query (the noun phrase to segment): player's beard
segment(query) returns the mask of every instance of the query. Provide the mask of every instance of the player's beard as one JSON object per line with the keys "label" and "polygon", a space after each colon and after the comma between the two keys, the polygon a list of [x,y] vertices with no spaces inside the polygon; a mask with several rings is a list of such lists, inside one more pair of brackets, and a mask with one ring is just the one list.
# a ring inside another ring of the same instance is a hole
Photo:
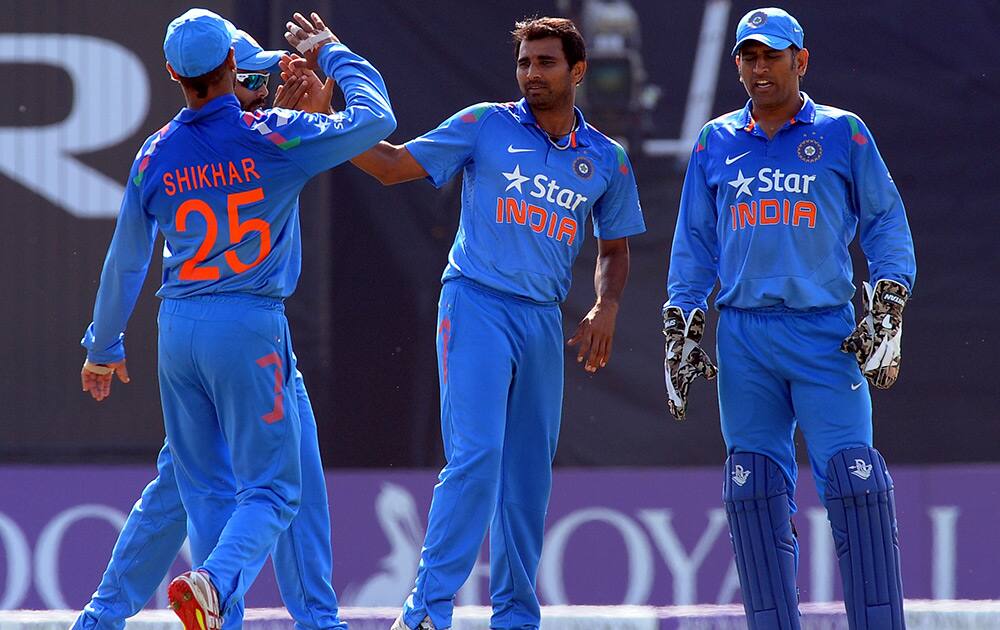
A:
{"label": "player's beard", "polygon": [[549,83],[544,84],[539,84],[540,89],[536,92],[529,89],[534,86],[527,86],[521,91],[527,103],[534,109],[539,110],[548,110],[557,109],[564,106],[568,102],[572,103],[572,90],[560,90]]}
{"label": "player's beard", "polygon": [[246,111],[254,111],[265,108],[266,103],[264,98],[260,98],[253,101],[251,101],[245,108]]}

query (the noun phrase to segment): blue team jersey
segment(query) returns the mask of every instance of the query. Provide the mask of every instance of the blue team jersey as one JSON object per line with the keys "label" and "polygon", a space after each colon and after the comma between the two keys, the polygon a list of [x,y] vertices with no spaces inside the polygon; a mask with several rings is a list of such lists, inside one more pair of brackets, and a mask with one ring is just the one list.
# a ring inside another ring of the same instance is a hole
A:
{"label": "blue team jersey", "polygon": [[596,237],[603,240],[617,239],[645,232],[645,228],[631,165],[622,147],[587,124],[577,109],[577,131],[562,142],[567,148],[559,150],[539,127],[524,99],[516,103],[481,103],[458,112],[435,129],[407,143],[407,149],[428,173],[430,181],[439,188],[460,170],[464,171],[460,223],[442,280],[462,277],[509,294],[544,303],[564,301],[571,283],[571,266],[585,239],[584,223],[591,213]]}
{"label": "blue team jersey", "polygon": [[335,78],[346,98],[346,110],[331,115],[311,114],[278,108],[244,113],[234,95],[216,97],[197,110],[183,108],[170,122],[145,141],[132,166],[112,241],[105,261],[93,321],[82,340],[91,361],[103,363],[122,360],[124,330],[147,271],[158,227],[164,236],[163,281],[157,295],[170,299],[212,294],[248,294],[282,299],[294,292],[301,266],[298,194],[309,178],[366,150],[393,131],[395,124],[383,79],[369,63],[340,44],[330,44],[318,56],[326,75]]}
{"label": "blue team jersey", "polygon": [[744,108],[711,121],[703,127],[687,168],[671,254],[667,288],[670,303],[683,309],[704,308],[717,276],[720,284],[716,307],[817,309],[847,304],[854,293],[852,266],[848,248],[860,224],[860,242],[867,259],[871,280],[890,279],[912,288],[916,268],[912,241],[902,200],[867,128],[855,114],[815,103],[805,94],[803,108],[770,139],[753,123],[750,101]]}

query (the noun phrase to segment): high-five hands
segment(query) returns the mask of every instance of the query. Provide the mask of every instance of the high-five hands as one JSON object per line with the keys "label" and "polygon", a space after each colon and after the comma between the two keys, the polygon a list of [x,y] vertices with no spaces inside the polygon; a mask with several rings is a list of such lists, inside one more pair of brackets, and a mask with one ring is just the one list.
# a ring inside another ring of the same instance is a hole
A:
{"label": "high-five hands", "polygon": [[293,15],[293,20],[286,22],[286,28],[285,39],[303,55],[307,61],[309,67],[314,70],[318,68],[317,58],[319,53],[326,44],[333,43],[339,43],[339,39],[331,32],[317,13],[313,12],[308,19],[296,11]]}
{"label": "high-five hands", "polygon": [[280,72],[283,83],[278,88],[275,95],[274,106],[313,113],[332,114],[331,101],[335,84],[333,80],[328,77],[324,82],[320,80],[316,73],[308,67],[307,59],[295,54],[281,56],[279,63]]}
{"label": "high-five hands", "polygon": [[711,381],[716,377],[718,370],[700,346],[706,322],[705,314],[702,309],[696,308],[685,318],[682,309],[676,306],[665,306],[663,310],[663,333],[666,339],[664,369],[669,411],[678,421],[685,418],[689,387],[692,381],[701,376]]}

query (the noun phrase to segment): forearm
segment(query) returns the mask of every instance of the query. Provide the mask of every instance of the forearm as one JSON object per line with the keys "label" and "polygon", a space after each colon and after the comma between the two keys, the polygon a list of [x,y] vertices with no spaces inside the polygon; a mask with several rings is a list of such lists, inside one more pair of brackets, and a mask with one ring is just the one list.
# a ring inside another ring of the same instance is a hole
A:
{"label": "forearm", "polygon": [[416,161],[403,145],[394,145],[386,141],[382,141],[370,149],[354,157],[350,162],[369,175],[376,178],[384,185],[392,185],[421,178],[427,175],[423,168]]}
{"label": "forearm", "polygon": [[627,243],[622,247],[612,251],[599,253],[596,266],[594,281],[596,300],[596,305],[604,307],[609,306],[617,309],[626,284],[629,272],[630,258]]}

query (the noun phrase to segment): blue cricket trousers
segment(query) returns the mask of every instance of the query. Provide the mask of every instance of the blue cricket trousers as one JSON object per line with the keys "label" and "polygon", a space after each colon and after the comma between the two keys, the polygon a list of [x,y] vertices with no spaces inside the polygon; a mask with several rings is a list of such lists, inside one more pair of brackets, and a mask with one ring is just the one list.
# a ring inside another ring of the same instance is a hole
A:
{"label": "blue cricket trousers", "polygon": [[551,467],[556,448],[561,415],[563,384],[563,351],[561,313],[557,304],[540,304],[503,293],[463,279],[446,281],[440,295],[437,339],[443,443],[447,463],[434,490],[427,531],[414,589],[404,605],[405,622],[413,628],[428,614],[439,630],[452,626],[453,597],[471,573],[486,534],[490,531],[492,629],[538,629],[541,618],[535,587],[551,484]]}
{"label": "blue cricket trousers", "polygon": [[[74,624],[73,630],[124,630],[126,619],[138,613],[151,598],[175,559],[186,537],[187,514],[180,499],[169,446],[165,442],[157,461],[158,476],[148,484],[127,518],[99,587]],[[332,563],[331,534],[327,490],[319,448],[315,418],[301,372],[296,369],[294,378],[301,428],[302,497],[299,512],[279,538],[271,556],[280,592],[298,630],[346,630],[347,625],[339,620],[339,605],[331,583]],[[242,602],[233,607],[224,621],[223,630],[237,630],[242,627]]]}
{"label": "blue cricket trousers", "polygon": [[824,496],[827,464],[834,455],[845,448],[872,445],[872,409],[868,384],[852,355],[839,351],[841,343],[855,328],[853,306],[847,305],[809,313],[783,310],[744,310],[727,307],[721,308],[717,331],[718,383],[722,432],[729,453],[750,452],[766,455],[781,468],[788,484],[790,501],[793,495],[797,476],[793,435],[797,425],[804,435],[813,474],[822,501]]}
{"label": "blue cricket trousers", "polygon": [[287,321],[281,301],[257,296],[223,294],[162,301],[159,318],[159,379],[167,440],[171,451],[178,489],[188,517],[188,535],[195,567],[207,571],[218,591],[223,618],[237,606],[259,572],[267,556],[298,510],[301,493],[300,450],[300,421],[294,385],[294,361]]}

